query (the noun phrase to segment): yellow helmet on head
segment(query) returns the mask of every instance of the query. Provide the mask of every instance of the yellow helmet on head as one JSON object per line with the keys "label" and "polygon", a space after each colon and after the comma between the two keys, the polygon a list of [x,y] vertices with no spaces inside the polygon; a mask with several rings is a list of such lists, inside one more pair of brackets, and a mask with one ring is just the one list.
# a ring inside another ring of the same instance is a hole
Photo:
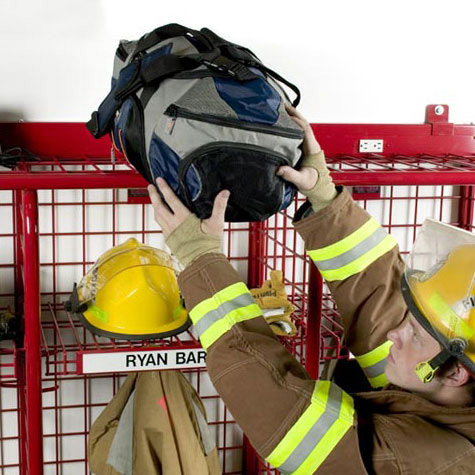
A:
{"label": "yellow helmet on head", "polygon": [[402,281],[402,291],[409,309],[422,326],[441,344],[442,350],[433,358],[417,365],[416,372],[422,381],[427,382],[432,380],[436,372],[445,362],[454,357],[460,360],[473,376],[475,375],[475,235],[467,231],[432,220],[426,220],[410,254]]}
{"label": "yellow helmet on head", "polygon": [[103,254],[75,288],[67,306],[68,310],[76,314],[85,326],[94,333],[103,336],[125,339],[146,339],[168,337],[185,331],[191,324],[180,298],[176,275],[171,256],[165,252],[139,243],[136,239],[131,238],[122,244],[114,247]]}

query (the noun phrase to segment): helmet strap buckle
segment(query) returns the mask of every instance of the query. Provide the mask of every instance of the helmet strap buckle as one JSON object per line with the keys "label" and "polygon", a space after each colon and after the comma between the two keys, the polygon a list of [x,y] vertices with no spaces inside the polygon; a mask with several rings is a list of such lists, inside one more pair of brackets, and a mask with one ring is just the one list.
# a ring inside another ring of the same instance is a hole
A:
{"label": "helmet strap buckle", "polygon": [[432,381],[436,373],[440,368],[444,364],[454,355],[450,351],[444,348],[436,356],[431,359],[417,364],[415,368],[415,372],[421,381],[426,384]]}
{"label": "helmet strap buckle", "polygon": [[428,383],[432,381],[434,377],[436,372],[440,367],[431,367],[431,359],[423,362],[418,363],[415,368],[415,371],[420,380],[424,383]]}

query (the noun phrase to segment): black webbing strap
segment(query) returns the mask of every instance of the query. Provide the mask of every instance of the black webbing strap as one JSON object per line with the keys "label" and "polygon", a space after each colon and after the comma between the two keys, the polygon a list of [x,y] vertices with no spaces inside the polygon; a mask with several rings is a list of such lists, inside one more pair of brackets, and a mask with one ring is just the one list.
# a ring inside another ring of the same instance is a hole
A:
{"label": "black webbing strap", "polygon": [[201,28],[200,33],[212,44],[214,48],[219,48],[224,53],[229,52],[230,56],[231,57],[237,60],[244,60],[248,59],[255,60],[257,57],[252,51],[247,48],[232,42],[226,40],[222,38],[215,33],[211,30],[207,28]]}
{"label": "black webbing strap", "polygon": [[428,361],[429,365],[434,369],[437,369],[444,365],[448,360],[454,357],[454,355],[448,350],[444,348],[438,354]]}
{"label": "black webbing strap", "polygon": [[255,55],[248,49],[239,45],[230,42],[220,37],[210,30],[206,28],[202,28],[201,33],[212,43],[215,48],[219,48],[224,56],[239,62],[241,62],[248,66],[254,66],[288,87],[297,95],[292,103],[295,108],[299,104],[301,97],[301,93],[297,86],[287,80],[271,69],[263,65]]}
{"label": "black webbing strap", "polygon": [[255,66],[276,80],[282,83],[291,89],[296,95],[296,97],[292,103],[293,107],[297,107],[300,102],[301,96],[300,89],[292,83],[291,83],[274,71],[263,65],[259,63]]}
{"label": "black webbing strap", "polygon": [[138,40],[136,47],[132,54],[132,59],[138,54],[146,50],[160,42],[170,38],[181,36],[187,36],[196,39],[195,44],[199,51],[207,51],[213,48],[212,47],[199,31],[191,29],[175,23],[172,23],[158,28]]}
{"label": "black webbing strap", "polygon": [[200,62],[196,58],[191,55],[187,56],[181,56],[171,54],[160,56],[151,61],[146,61],[147,57],[143,58],[139,66],[139,73],[135,78],[116,91],[115,98],[118,100],[122,100],[127,96],[141,88],[147,85],[157,84],[166,78],[181,71],[193,69],[199,66]]}
{"label": "black webbing strap", "polygon": [[238,61],[236,61],[220,54],[218,49],[211,53],[206,53],[201,55],[200,61],[210,69],[215,70],[220,73],[223,73],[241,82],[257,79],[259,76],[253,72],[246,66]]}

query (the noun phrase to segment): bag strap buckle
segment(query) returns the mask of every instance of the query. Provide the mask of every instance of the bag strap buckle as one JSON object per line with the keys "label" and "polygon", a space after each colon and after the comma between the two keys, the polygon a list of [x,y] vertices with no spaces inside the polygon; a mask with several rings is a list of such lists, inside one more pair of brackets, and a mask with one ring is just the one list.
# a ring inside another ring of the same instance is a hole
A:
{"label": "bag strap buckle", "polygon": [[222,73],[228,74],[230,76],[240,81],[246,81],[258,78],[259,76],[249,70],[249,68],[239,62],[230,59],[226,57],[221,55],[216,57],[212,61],[208,60],[204,60],[203,63],[204,64],[211,69],[214,69]]}

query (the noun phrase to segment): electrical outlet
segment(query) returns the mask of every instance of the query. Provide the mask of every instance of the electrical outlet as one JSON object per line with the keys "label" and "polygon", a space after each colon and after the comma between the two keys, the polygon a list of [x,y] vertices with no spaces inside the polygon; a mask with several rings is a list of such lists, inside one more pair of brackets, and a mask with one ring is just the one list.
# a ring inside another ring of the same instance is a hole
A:
{"label": "electrical outlet", "polygon": [[359,144],[359,152],[362,153],[372,153],[383,152],[383,140],[381,139],[360,139]]}

